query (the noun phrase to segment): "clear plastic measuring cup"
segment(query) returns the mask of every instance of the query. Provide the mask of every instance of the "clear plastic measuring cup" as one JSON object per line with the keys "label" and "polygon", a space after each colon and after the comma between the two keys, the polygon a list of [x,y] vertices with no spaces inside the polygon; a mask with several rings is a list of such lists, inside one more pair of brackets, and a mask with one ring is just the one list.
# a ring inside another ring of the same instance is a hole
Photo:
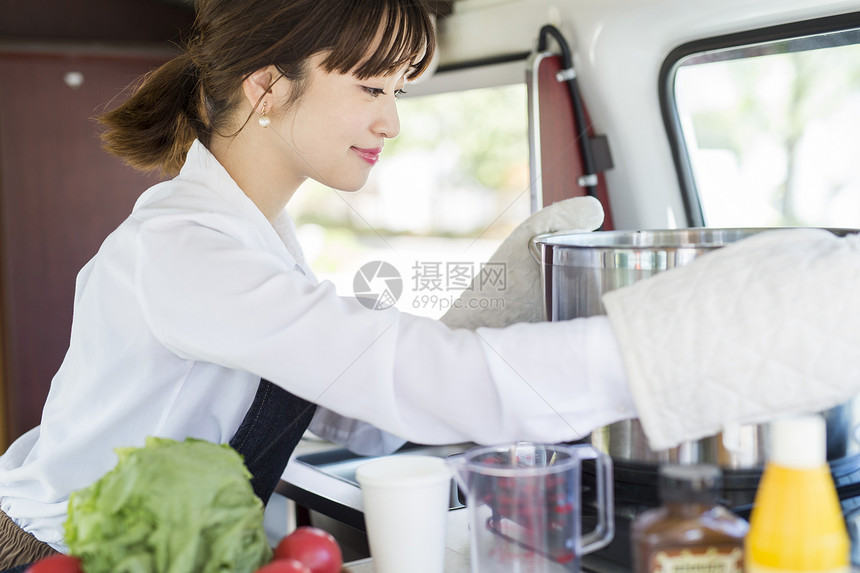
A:
{"label": "clear plastic measuring cup", "polygon": [[[614,536],[612,470],[612,459],[588,445],[555,445],[522,442],[507,445],[478,447],[448,458],[458,483],[465,492],[470,529],[472,573],[579,573],[582,555],[606,546]],[[583,536],[581,532],[581,463],[582,459],[595,459],[597,472],[597,524],[594,530]]]}

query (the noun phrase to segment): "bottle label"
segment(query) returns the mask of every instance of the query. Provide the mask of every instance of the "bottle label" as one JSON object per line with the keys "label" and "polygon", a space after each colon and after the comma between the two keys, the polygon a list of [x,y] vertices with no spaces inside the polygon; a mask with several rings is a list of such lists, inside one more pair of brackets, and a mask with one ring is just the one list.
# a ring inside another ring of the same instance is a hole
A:
{"label": "bottle label", "polygon": [[736,546],[724,547],[712,546],[703,548],[666,548],[656,551],[652,556],[649,571],[655,573],[743,573],[743,552],[741,548]]}
{"label": "bottle label", "polygon": [[[746,573],[802,573],[798,570],[791,571],[779,568],[775,568],[754,564],[748,562],[745,569]],[[814,571],[814,573],[850,573],[850,566],[846,565],[847,566],[825,570],[823,569]]]}

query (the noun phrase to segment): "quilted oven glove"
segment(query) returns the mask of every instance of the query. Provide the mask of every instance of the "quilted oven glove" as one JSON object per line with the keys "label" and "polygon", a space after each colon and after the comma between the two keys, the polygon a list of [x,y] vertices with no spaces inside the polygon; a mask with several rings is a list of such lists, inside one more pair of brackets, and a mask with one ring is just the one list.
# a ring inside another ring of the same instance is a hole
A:
{"label": "quilted oven glove", "polygon": [[842,404],[860,392],[860,234],[839,238],[822,229],[772,230],[715,251],[687,265],[605,294],[602,298],[621,349],[636,408],[652,448],[658,450],[710,435],[734,424],[761,423],[780,416],[820,411]]}
{"label": "quilted oven glove", "polygon": [[[541,290],[540,266],[534,259],[529,249],[529,242],[535,235],[560,231],[583,232],[592,231],[600,227],[605,217],[600,201],[587,196],[568,199],[555,203],[536,212],[517,227],[505,240],[491,257],[482,272],[504,272],[504,282],[501,287],[497,280],[488,280],[480,274],[474,278],[470,286],[441,318],[441,322],[452,328],[502,327],[519,322],[535,322],[544,320],[543,304]],[[493,299],[501,296],[504,300],[504,308],[481,308],[481,299]]]}

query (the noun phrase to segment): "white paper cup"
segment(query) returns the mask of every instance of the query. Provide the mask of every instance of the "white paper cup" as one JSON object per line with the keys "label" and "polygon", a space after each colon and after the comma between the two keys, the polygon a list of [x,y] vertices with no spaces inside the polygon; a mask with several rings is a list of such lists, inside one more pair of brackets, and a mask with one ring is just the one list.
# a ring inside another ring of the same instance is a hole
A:
{"label": "white paper cup", "polygon": [[370,550],[375,573],[442,573],[444,569],[445,543],[445,529],[450,496],[452,475],[443,459],[429,456],[411,455],[395,455],[370,461],[357,468],[356,478],[361,487],[364,506],[364,514]]}

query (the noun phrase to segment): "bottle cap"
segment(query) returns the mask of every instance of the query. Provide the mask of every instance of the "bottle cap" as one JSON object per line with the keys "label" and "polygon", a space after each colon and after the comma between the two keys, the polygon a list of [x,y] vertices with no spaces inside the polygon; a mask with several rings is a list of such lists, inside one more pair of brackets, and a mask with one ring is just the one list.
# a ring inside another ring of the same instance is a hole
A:
{"label": "bottle cap", "polygon": [[775,464],[785,467],[799,469],[817,468],[826,463],[826,426],[823,417],[816,415],[801,416],[776,420],[770,424],[771,442],[771,461]]}
{"label": "bottle cap", "polygon": [[663,502],[686,503],[712,503],[716,502],[723,483],[722,472],[717,466],[704,464],[690,465],[677,465],[671,464],[660,467],[660,496]]}

